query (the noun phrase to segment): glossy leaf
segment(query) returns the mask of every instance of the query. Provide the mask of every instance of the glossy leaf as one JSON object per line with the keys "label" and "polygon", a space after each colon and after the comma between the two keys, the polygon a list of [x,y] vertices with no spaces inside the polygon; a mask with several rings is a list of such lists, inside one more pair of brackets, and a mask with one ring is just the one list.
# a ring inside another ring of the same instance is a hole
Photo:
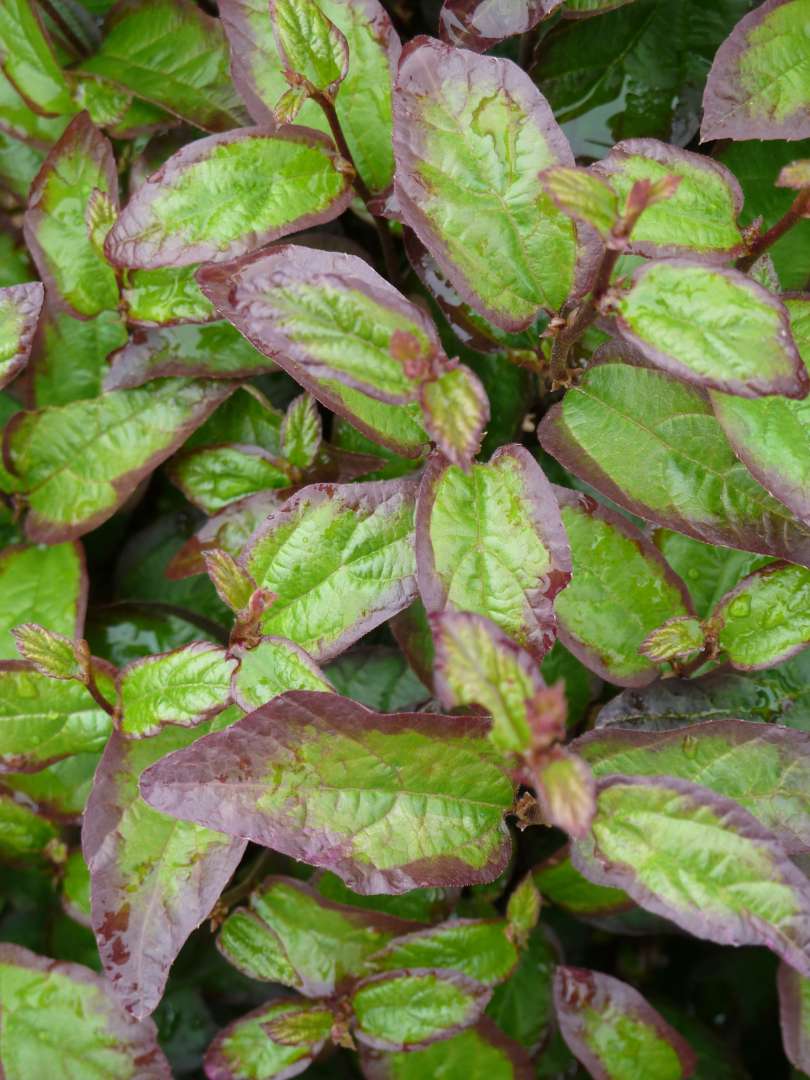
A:
{"label": "glossy leaf", "polygon": [[493,725],[490,737],[494,745],[504,750],[521,752],[530,750],[535,735],[542,732],[542,714],[539,709],[545,687],[535,660],[489,620],[474,613],[447,611],[431,616],[431,626],[436,647],[435,674],[436,690],[444,706],[450,708],[460,705],[481,705],[492,717]]}
{"label": "glossy leaf", "polygon": [[538,803],[545,823],[555,826],[575,838],[584,838],[587,834],[595,813],[595,788],[594,779],[587,763],[578,755],[561,746],[555,746],[546,752],[532,765],[531,775],[536,791]]}
{"label": "glossy leaf", "polygon": [[147,1016],[160,1001],[171,964],[190,933],[206,918],[242,856],[247,842],[164,816],[145,804],[138,794],[139,776],[148,766],[179,747],[188,746],[201,732],[169,727],[150,739],[126,740],[114,732],[104,752],[84,818],[82,837],[83,853],[91,873],[93,926],[103,966],[116,996],[134,1016]]}
{"label": "glossy leaf", "polygon": [[442,39],[452,45],[483,53],[506,38],[530,32],[542,19],[547,18],[562,4],[564,0],[520,0],[516,3],[504,5],[495,0],[444,0],[440,15],[440,31]]}
{"label": "glossy leaf", "polygon": [[538,431],[542,445],[566,467],[632,513],[702,541],[785,558],[805,565],[810,559],[810,531],[792,517],[785,508],[757,484],[734,455],[701,392],[659,371],[610,362],[592,368],[562,402],[547,413]]}
{"label": "glossy leaf", "polygon": [[57,839],[58,834],[56,828],[46,819],[5,793],[0,793],[0,855],[5,863],[24,862],[30,860],[41,860],[52,843]]}
{"label": "glossy leaf", "polygon": [[349,53],[346,39],[339,29],[327,18],[314,0],[271,0],[270,7],[276,45],[286,71],[301,79],[310,92],[321,93],[333,97],[348,71]]}
{"label": "glossy leaf", "polygon": [[[349,69],[337,92],[336,107],[342,130],[361,175],[371,190],[382,191],[389,185],[393,175],[393,157],[391,149],[391,102],[392,84],[401,48],[399,39],[384,8],[374,0],[317,0],[319,9],[342,33],[348,42]],[[276,104],[288,88],[265,3],[260,0],[223,0],[219,11],[230,43],[233,79],[257,124],[271,123]],[[329,133],[328,123],[317,102],[305,102],[296,119],[298,124]]]}
{"label": "glossy leaf", "polygon": [[292,497],[255,532],[240,561],[259,586],[275,594],[276,599],[262,617],[262,632],[290,639],[320,661],[331,657],[409,604],[416,594],[413,544],[414,484],[407,479],[384,482],[346,485],[311,485]]}
{"label": "glossy leaf", "polygon": [[696,1062],[694,1053],[682,1037],[646,1001],[633,987],[608,975],[579,968],[561,966],[555,971],[554,992],[557,1015],[562,1035],[570,1049],[595,1080],[629,1080],[632,1076],[641,1074],[654,1080],[678,1080],[692,1075]]}
{"label": "glossy leaf", "polygon": [[658,182],[672,176],[681,179],[674,193],[664,201],[647,206],[633,228],[628,245],[630,251],[653,257],[699,254],[703,257],[724,261],[743,252],[743,238],[736,220],[743,206],[743,193],[733,173],[710,157],[679,149],[655,139],[629,139],[618,144],[593,170],[605,179],[624,203],[634,184],[640,181]]}
{"label": "glossy leaf", "polygon": [[474,1025],[448,1039],[433,1043],[424,1049],[395,1052],[375,1051],[361,1045],[360,1052],[364,1075],[370,1080],[420,1080],[427,1076],[463,1077],[467,1080],[530,1080],[535,1075],[527,1054],[487,1018],[483,1017]]}
{"label": "glossy leaf", "polygon": [[570,217],[593,227],[606,240],[619,220],[619,203],[613,188],[593,172],[577,167],[553,166],[541,173],[541,181],[548,195],[559,209]]}
{"label": "glossy leaf", "polygon": [[[105,248],[108,258],[117,266],[150,269],[229,259],[285,235],[329,221],[340,215],[352,198],[347,175],[339,170],[340,160],[329,141],[319,134],[296,127],[282,127],[272,133],[260,128],[241,128],[190,143],[175,154],[135,192],[107,238]],[[240,195],[222,205],[215,193],[224,189]]]}
{"label": "glossy leaf", "polygon": [[[491,881],[504,867],[508,857],[508,840],[502,818],[512,801],[512,787],[484,741],[486,724],[478,720],[411,714],[377,714],[336,695],[301,691],[284,694],[229,729],[155,765],[142,780],[143,797],[157,809],[216,828],[226,828],[313,865],[329,867],[358,892],[402,892],[415,887]],[[464,776],[463,791],[455,782]]]}
{"label": "glossy leaf", "polygon": [[704,630],[699,620],[690,616],[678,616],[668,620],[647,636],[640,647],[640,651],[655,663],[687,658],[703,648],[706,641]]}
{"label": "glossy leaf", "polygon": [[663,777],[611,777],[600,781],[591,839],[582,843],[582,853],[575,849],[575,865],[582,865],[591,880],[625,890],[641,907],[667,918],[695,936],[726,944],[755,944],[767,946],[801,972],[810,975],[807,946],[810,929],[810,900],[805,877],[788,858],[774,835],[736,803],[685,780]]}
{"label": "glossy leaf", "polygon": [[81,316],[93,316],[108,308],[116,308],[118,301],[118,289],[115,274],[90,240],[86,215],[92,192],[98,189],[117,203],[117,174],[110,144],[93,125],[86,113],[81,113],[69,126],[47,157],[32,186],[25,218],[26,241],[43,280],[58,293],[75,313]]}
{"label": "glossy leaf", "polygon": [[[24,798],[25,802],[35,807],[37,812],[55,821],[79,825],[92,787],[94,774],[101,755],[98,751],[71,755],[35,772],[4,773],[0,781],[3,788]],[[22,807],[13,803],[22,812]]]}
{"label": "glossy leaf", "polygon": [[417,38],[404,50],[396,86],[394,148],[397,165],[395,191],[403,216],[463,298],[495,324],[511,331],[530,325],[542,309],[557,309],[575,284],[577,254],[574,224],[551,203],[535,174],[554,164],[573,165],[572,154],[545,100],[520,68],[506,60],[474,55],[425,38]]}
{"label": "glossy leaf", "polygon": [[479,450],[484,431],[490,416],[489,402],[485,390],[477,376],[466,365],[458,365],[445,371],[436,379],[425,381],[420,388],[420,398],[424,415],[425,428],[434,442],[448,460],[457,465],[463,465],[475,456]]}
{"label": "glossy leaf", "polygon": [[[52,679],[20,661],[3,661],[0,665],[0,772],[35,772],[50,764],[72,755],[102,750],[112,728],[110,717],[93,699],[84,686],[78,683]],[[94,672],[102,693],[114,700],[114,685],[109,670],[99,665]]]}
{"label": "glossy leaf", "polygon": [[482,984],[454,972],[413,969],[407,972],[384,973],[365,980],[354,991],[350,999],[354,1014],[354,1033],[359,1041],[376,1049],[389,1050],[406,1050],[417,1049],[442,1038],[447,1038],[478,1020],[492,992]]}
{"label": "glossy leaf", "polygon": [[766,668],[790,657],[810,643],[810,624],[807,620],[807,603],[810,592],[810,572],[803,567],[780,563],[772,563],[747,577],[722,599],[711,615],[711,623],[718,628],[717,640],[734,667],[744,670]]}
{"label": "glossy leaf", "polygon": [[[307,1069],[321,1049],[329,1033],[328,1012],[318,1003],[308,1003],[298,998],[287,998],[265,1003],[221,1030],[207,1051],[204,1063],[207,1080],[248,1080],[253,1077],[265,1080],[287,1080]],[[311,1010],[313,1018],[323,1017],[322,1036],[314,1042],[291,1044],[275,1041],[268,1032],[268,1026],[300,1014],[302,1010]]]}
{"label": "glossy leaf", "polygon": [[154,326],[173,325],[180,323],[206,323],[215,317],[213,306],[202,293],[195,277],[197,267],[193,265],[181,268],[167,268],[151,270],[134,270],[125,276],[122,295],[127,308],[128,322],[142,326]]}
{"label": "glossy leaf", "polygon": [[385,402],[401,403],[415,399],[419,380],[432,372],[444,356],[435,328],[423,311],[406,299],[357,256],[321,251],[296,245],[282,245],[224,265],[203,268],[198,275],[203,291],[221,312],[263,353],[270,357],[329,408],[336,408],[329,388],[336,382]]}
{"label": "glossy leaf", "polygon": [[28,359],[44,296],[43,286],[36,282],[0,289],[0,389],[14,379],[25,366]]}
{"label": "glossy leaf", "polygon": [[231,649],[231,655],[239,659],[239,666],[232,679],[233,698],[242,709],[249,712],[267,703],[277,696],[289,690],[304,690],[329,691],[334,689],[328,679],[306,652],[294,643],[283,638],[263,637],[256,645],[248,649],[237,646]]}
{"label": "glossy leaf", "polygon": [[287,410],[281,432],[281,447],[283,455],[295,468],[306,469],[315,462],[322,440],[322,421],[314,400],[309,394],[303,394],[291,402]]}
{"label": "glossy leaf", "polygon": [[[522,446],[510,445],[500,448],[488,464],[475,464],[466,472],[435,457],[429,465],[420,489],[416,541],[419,588],[429,614],[449,608],[470,611],[488,617],[539,660],[547,652],[556,636],[552,602],[570,578],[570,555],[552,491],[539,466]],[[506,535],[501,527],[504,520],[510,520],[511,530]]]}
{"label": "glossy leaf", "polygon": [[34,669],[54,679],[77,680],[81,681],[85,678],[86,668],[89,662],[89,655],[72,639],[60,634],[49,631],[35,623],[24,623],[14,628],[12,632],[18,651],[23,660],[28,661]]}
{"label": "glossy leaf", "polygon": [[215,514],[233,502],[271,488],[286,488],[291,486],[291,477],[285,468],[285,463],[266,451],[254,446],[232,445],[231,446],[205,447],[179,454],[169,466],[169,475],[189,501],[209,515]]}
{"label": "glossy leaf", "polygon": [[683,534],[664,529],[654,531],[653,541],[670,565],[687,586],[698,616],[702,618],[708,615],[720,599],[744,576],[770,561],[769,557],[702,543]]}
{"label": "glossy leaf", "polygon": [[409,711],[414,710],[428,699],[429,692],[408,665],[407,661],[398,649],[383,647],[361,647],[351,650],[327,665],[325,672],[332,684],[342,696],[351,698],[377,711],[386,712]]}
{"label": "glossy leaf", "polygon": [[488,986],[496,985],[507,978],[518,962],[518,950],[510,939],[507,923],[497,920],[450,920],[434,927],[398,937],[369,959],[371,970],[392,972],[415,968],[452,970]]}
{"label": "glossy leaf", "polygon": [[120,674],[118,684],[121,734],[129,738],[143,738],[155,734],[168,724],[184,727],[194,727],[217,714],[229,704],[231,678],[237,667],[236,660],[228,657],[224,649],[210,643],[197,642],[167,653],[147,657],[129,664]]}
{"label": "glossy leaf", "polygon": [[785,1053],[792,1065],[801,1072],[806,1073],[810,1067],[810,1021],[808,1014],[810,1007],[810,980],[783,962],[779,968],[778,984],[782,1036]]}
{"label": "glossy leaf", "polygon": [[81,637],[87,602],[87,581],[83,551],[78,543],[65,543],[50,547],[12,546],[0,552],[0,660],[16,660],[19,656],[11,630],[24,622],[35,622],[71,638]]}
{"label": "glossy leaf", "polygon": [[171,112],[192,124],[209,131],[218,132],[237,126],[244,116],[241,103],[228,77],[228,60],[225,36],[218,20],[210,17],[189,0],[125,0],[117,4],[105,27],[105,34],[100,51],[82,63],[82,70],[104,78]]}
{"label": "glossy leaf", "polygon": [[172,1070],[157,1043],[157,1033],[153,1022],[133,1019],[112,999],[106,980],[79,964],[62,962],[39,956],[18,945],[3,943],[0,947],[0,1004],[3,1010],[3,1067],[6,1080],[21,1080],[58,1071],[65,1076],[91,1075],[99,1080],[122,1080],[127,1077],[143,1080],[170,1080]]}
{"label": "glossy leaf", "polygon": [[[711,394],[712,407],[735,452],[759,481],[803,521],[810,522],[810,502],[807,495],[807,486],[810,475],[810,409],[805,399],[796,401],[778,395],[752,400],[745,400],[733,395],[715,392]],[[793,335],[805,365],[810,361],[810,297],[785,298],[784,303],[790,317]]]}
{"label": "glossy leaf", "polygon": [[[112,392],[101,397],[22,414],[6,434],[5,451],[19,477],[27,506],[26,533],[31,540],[49,542],[72,538],[93,529],[110,517],[151,471],[168,457],[232,390],[230,385],[166,378],[142,388]],[[36,619],[47,626],[47,619]]]}
{"label": "glossy leaf", "polygon": [[317,894],[307,885],[289,878],[273,877],[267,879],[251,896],[248,909],[236,909],[224,923],[217,942],[220,952],[241,971],[253,978],[278,982],[292,987],[309,997],[330,996],[357,977],[376,969],[369,959],[394,938],[406,933],[414,925],[396,918],[332,902]]}
{"label": "glossy leaf", "polygon": [[98,397],[102,391],[102,382],[107,371],[107,356],[127,343],[127,327],[117,311],[105,311],[95,318],[78,319],[65,312],[49,309],[43,315],[31,363],[36,407],[64,405],[76,400]]}
{"label": "glossy leaf", "polygon": [[46,116],[75,111],[67,82],[44,33],[39,12],[29,0],[8,0],[0,13],[0,52],[2,56],[2,70],[33,110]]}
{"label": "glossy leaf", "polygon": [[597,779],[613,775],[674,777],[702,786],[740,805],[775,835],[789,854],[810,848],[810,801],[805,771],[810,769],[810,736],[781,726],[730,719],[714,720],[669,731],[651,732],[620,730],[612,727],[587,734],[574,742],[576,750],[590,766]]}
{"label": "glossy leaf", "polygon": [[89,928],[91,924],[90,889],[90,879],[88,869],[80,851],[76,850],[69,855],[65,864],[64,876],[62,882],[62,904],[67,914],[82,925]]}
{"label": "glossy leaf", "polygon": [[667,619],[689,614],[692,609],[686,589],[654,547],[627,519],[599,504],[590,496],[557,487],[556,491],[571,549],[573,571],[571,582],[558,597],[555,604],[561,640],[586,666],[611,682],[621,685],[645,685],[656,677],[658,670],[654,662],[639,650],[647,637]]}
{"label": "glossy leaf", "polygon": [[741,272],[713,268],[689,259],[649,263],[636,271],[630,290],[619,299],[617,325],[623,337],[649,361],[680,377],[714,389],[725,390],[744,397],[778,394],[800,398],[806,395],[810,381],[792,336],[788,315],[782,304],[770,293]]}
{"label": "glossy leaf", "polygon": [[810,102],[810,83],[807,78],[810,50],[803,29],[808,12],[805,0],[768,0],[741,20],[716,54],[703,99],[704,113],[701,135],[702,140],[726,138],[737,139],[783,139],[796,140],[810,136],[808,109]]}
{"label": "glossy leaf", "polygon": [[575,915],[582,917],[602,916],[624,911],[634,904],[623,890],[595,884],[582,875],[572,863],[568,846],[564,847],[534,869],[533,879],[542,896],[544,902],[548,901]]}

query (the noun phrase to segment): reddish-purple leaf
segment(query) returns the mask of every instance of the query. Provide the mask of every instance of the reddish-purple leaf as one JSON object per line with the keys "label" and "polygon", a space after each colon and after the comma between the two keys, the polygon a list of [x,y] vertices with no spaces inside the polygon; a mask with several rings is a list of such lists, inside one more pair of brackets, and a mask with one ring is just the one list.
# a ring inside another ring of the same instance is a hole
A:
{"label": "reddish-purple leaf", "polygon": [[220,1030],[206,1051],[203,1064],[207,1080],[290,1080],[306,1070],[322,1049],[326,1040],[323,1036],[314,1042],[306,1041],[291,1045],[273,1039],[272,1034],[289,1016],[301,1014],[302,1010],[325,1011],[319,1002],[307,1002],[299,997],[277,997],[259,1006]]}
{"label": "reddish-purple leaf", "polygon": [[561,746],[554,746],[542,754],[538,755],[532,764],[530,772],[544,820],[576,838],[582,838],[587,835],[595,812],[595,781],[588,764],[578,755]]}
{"label": "reddish-purple leaf", "polygon": [[0,289],[0,389],[13,380],[26,365],[31,349],[44,297],[44,286],[37,281]]}
{"label": "reddish-purple leaf", "polygon": [[810,1074],[810,979],[783,962],[780,966],[777,983],[779,996],[780,1018],[783,1045],[786,1056],[793,1066],[803,1074]]}
{"label": "reddish-purple leaf", "polygon": [[[137,189],[104,242],[107,256],[115,266],[148,269],[230,259],[289,234],[338,218],[350,203],[354,192],[333,143],[323,134],[295,126],[282,126],[272,132],[261,128],[243,128],[191,142],[175,154]],[[238,180],[241,186],[239,203],[235,204],[233,194],[223,207],[218,191],[232,187]]]}
{"label": "reddish-purple leaf", "polygon": [[247,842],[165,817],[145,804],[137,791],[140,772],[167,753],[194,741],[199,732],[169,727],[150,739],[128,740],[113,732],[97,769],[94,786],[85,811],[82,835],[83,853],[91,874],[93,925],[102,962],[117,997],[135,1016],[147,1016],[160,1002],[171,965],[190,933],[206,918],[241,859]]}
{"label": "reddish-purple leaf", "polygon": [[427,380],[420,385],[419,394],[426,429],[438,448],[452,464],[466,466],[479,451],[484,431],[490,417],[490,406],[486,392],[480,380],[466,365],[457,364],[442,372],[437,378]]}
{"label": "reddish-purple leaf", "polygon": [[429,714],[379,714],[334,693],[298,691],[283,694],[226,730],[212,735],[154,765],[141,778],[141,793],[150,805],[167,814],[249,839],[316,866],[332,869],[355,891],[397,893],[420,887],[481,883],[493,880],[507,863],[510,845],[503,819],[513,800],[512,784],[486,740],[487,722],[479,718],[438,716]]}
{"label": "reddish-purple leaf", "polygon": [[51,1075],[61,1077],[86,1075],[83,1071],[88,1064],[96,1077],[124,1076],[139,1080],[171,1080],[172,1070],[157,1042],[157,1029],[151,1020],[135,1020],[117,1004],[106,979],[80,964],[54,960],[38,955],[19,945],[4,943],[0,945],[0,968],[10,969],[10,977],[1,978],[0,1004],[3,1014],[3,1063],[8,1070],[3,1076],[32,1080]]}
{"label": "reddish-purple leaf", "polygon": [[531,30],[543,19],[547,18],[562,4],[564,0],[520,0],[506,4],[501,0],[445,0],[440,13],[440,32],[442,39],[452,45],[483,52],[509,37],[525,33]]}
{"label": "reddish-purple leaf", "polygon": [[[467,473],[436,455],[428,464],[421,485],[417,509],[416,542],[418,587],[429,614],[449,608],[474,612],[486,616],[540,660],[552,645],[557,631],[552,601],[570,579],[570,552],[554,494],[539,465],[524,447],[514,444],[501,447],[487,464],[474,463]],[[511,528],[505,532],[502,525],[508,520]]]}
{"label": "reddish-purple leaf", "polygon": [[701,140],[720,139],[748,140],[761,139],[799,140],[810,136],[810,97],[806,76],[810,55],[806,25],[807,11],[803,0],[768,0],[743,17],[717,51],[704,92]]}
{"label": "reddish-purple leaf", "polygon": [[611,1080],[626,1071],[629,1061],[638,1077],[654,1077],[658,1080],[678,1080],[691,1076],[698,1062],[690,1046],[634,988],[611,976],[581,968],[558,966],[554,976],[554,1002],[561,1033],[568,1047],[594,1080]]}

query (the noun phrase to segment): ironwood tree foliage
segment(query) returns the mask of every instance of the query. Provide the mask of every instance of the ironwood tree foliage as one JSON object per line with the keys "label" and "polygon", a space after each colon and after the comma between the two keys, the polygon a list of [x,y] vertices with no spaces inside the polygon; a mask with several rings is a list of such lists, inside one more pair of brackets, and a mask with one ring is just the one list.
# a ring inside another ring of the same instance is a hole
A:
{"label": "ironwood tree foliage", "polygon": [[8,1080],[322,1077],[385,1080],[777,1078],[810,1074],[810,290],[810,0],[454,0],[383,4],[372,0],[5,0],[0,9],[0,855],[0,1073]]}

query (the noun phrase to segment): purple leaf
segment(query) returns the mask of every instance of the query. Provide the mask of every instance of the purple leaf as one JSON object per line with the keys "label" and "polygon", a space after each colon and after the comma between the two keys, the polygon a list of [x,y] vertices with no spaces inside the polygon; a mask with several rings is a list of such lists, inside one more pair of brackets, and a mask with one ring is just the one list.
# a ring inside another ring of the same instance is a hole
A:
{"label": "purple leaf", "polygon": [[783,962],[780,966],[777,983],[779,996],[780,1018],[783,1045],[786,1056],[793,1066],[803,1074],[810,1073],[810,980]]}
{"label": "purple leaf", "polygon": [[564,0],[520,0],[505,5],[501,0],[445,0],[440,13],[440,32],[442,39],[452,45],[466,48],[479,52],[484,52],[509,37],[529,32],[542,20],[548,17],[562,4]]}
{"label": "purple leaf", "polygon": [[478,718],[409,714],[378,714],[336,694],[298,691],[285,693],[225,731],[215,733],[157,763],[142,776],[141,791],[148,804],[167,814],[240,836],[316,866],[333,869],[354,891],[398,893],[425,886],[450,886],[492,881],[507,863],[510,845],[503,819],[513,800],[512,786],[486,741],[487,721]]}
{"label": "purple leaf", "polygon": [[27,364],[44,298],[44,286],[37,281],[0,289],[0,390],[12,381]]}

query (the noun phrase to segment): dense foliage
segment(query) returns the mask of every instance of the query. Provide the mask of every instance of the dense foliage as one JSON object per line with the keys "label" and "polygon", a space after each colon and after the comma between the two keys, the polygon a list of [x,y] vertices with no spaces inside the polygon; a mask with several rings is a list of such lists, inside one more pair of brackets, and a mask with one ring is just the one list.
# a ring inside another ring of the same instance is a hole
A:
{"label": "dense foliage", "polygon": [[277,1080],[294,1076],[378,1080],[737,1080],[810,1075],[810,70],[810,0],[444,0],[200,0],[1,0],[0,30],[0,1074],[7,1080]]}

